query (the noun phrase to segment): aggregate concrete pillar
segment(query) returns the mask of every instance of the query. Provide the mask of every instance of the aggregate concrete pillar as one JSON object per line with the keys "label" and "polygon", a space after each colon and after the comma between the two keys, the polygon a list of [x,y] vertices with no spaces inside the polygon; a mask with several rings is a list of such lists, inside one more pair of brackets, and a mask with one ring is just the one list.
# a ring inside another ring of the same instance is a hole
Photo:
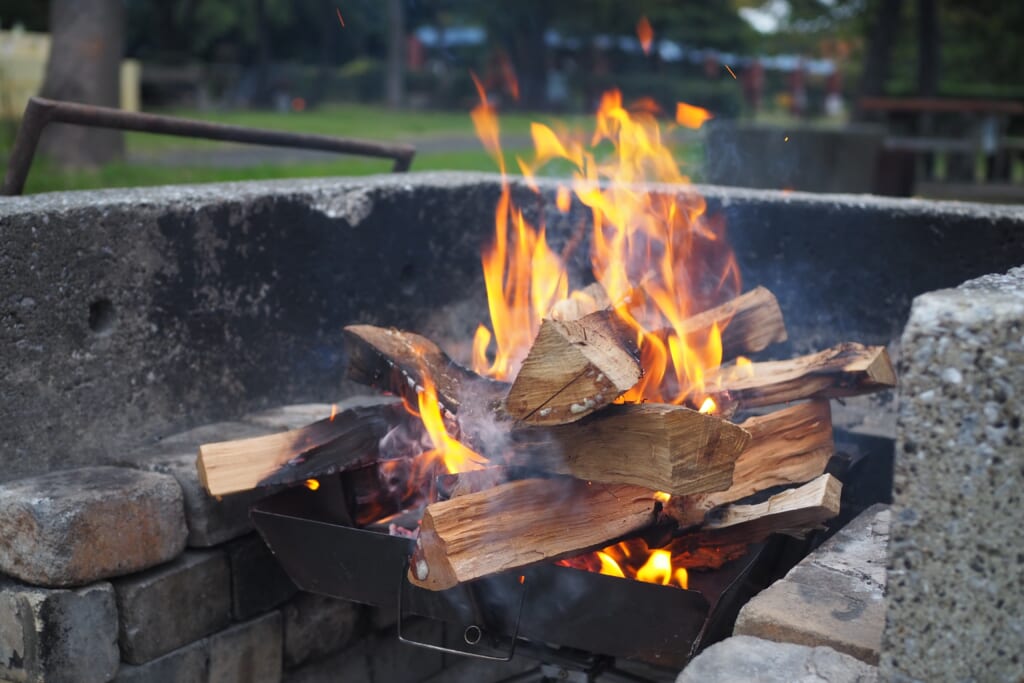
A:
{"label": "aggregate concrete pillar", "polygon": [[1020,427],[1024,395],[1024,268],[1016,268],[1004,275],[985,276],[952,289],[929,293],[916,298],[902,339],[899,398],[899,421],[888,576],[888,609],[880,667],[884,679],[896,682],[952,680],[1024,681],[1024,560],[1024,528],[1020,513],[1024,486],[1024,437]]}

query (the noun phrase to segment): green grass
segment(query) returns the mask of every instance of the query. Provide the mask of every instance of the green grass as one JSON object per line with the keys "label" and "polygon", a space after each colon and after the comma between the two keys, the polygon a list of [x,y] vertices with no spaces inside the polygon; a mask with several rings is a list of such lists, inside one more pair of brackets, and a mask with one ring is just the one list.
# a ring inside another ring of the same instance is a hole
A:
{"label": "green grass", "polygon": [[[416,155],[412,170],[442,170],[497,171],[496,163],[478,146],[468,112],[394,111],[381,107],[345,104],[325,106],[309,112],[283,114],[266,111],[199,112],[194,110],[176,110],[163,113],[224,123],[303,132],[382,140],[454,140],[457,151],[425,151]],[[286,178],[363,175],[389,172],[391,161],[339,156],[336,161],[263,164],[241,167],[193,164],[180,166],[154,160],[112,163],[95,170],[64,171],[41,159],[36,159],[26,184],[25,193],[103,188]],[[137,157],[155,157],[178,150],[214,149],[234,146],[221,142],[132,133],[128,133],[125,140],[128,153]],[[583,116],[557,117],[516,112],[500,115],[502,137],[510,143],[521,145],[529,133],[529,122],[537,120],[552,124],[557,119],[569,128],[589,130],[590,118]],[[698,143],[683,146],[684,170],[698,180],[702,146]],[[0,128],[0,158],[6,154],[13,136],[13,125]],[[529,157],[528,150],[512,148],[504,151],[509,171],[517,172],[514,158],[518,154]],[[553,163],[545,175],[565,174],[568,170]]]}

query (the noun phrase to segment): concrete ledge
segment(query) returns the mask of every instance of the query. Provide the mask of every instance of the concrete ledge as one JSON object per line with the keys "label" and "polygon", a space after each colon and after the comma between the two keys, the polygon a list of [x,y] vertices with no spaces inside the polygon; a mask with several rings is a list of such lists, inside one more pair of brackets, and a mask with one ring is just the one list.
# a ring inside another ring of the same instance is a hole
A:
{"label": "concrete ledge", "polygon": [[791,683],[797,682],[818,683],[875,683],[879,680],[877,669],[854,658],[826,647],[814,647],[769,641],[749,636],[734,636],[711,646],[691,661],[675,683]]}
{"label": "concrete ledge", "polygon": [[877,664],[885,618],[885,567],[887,555],[890,514],[887,506],[875,505],[865,511],[814,552],[806,557],[783,578],[750,600],[741,610],[733,633],[810,646],[827,646],[870,664]]}

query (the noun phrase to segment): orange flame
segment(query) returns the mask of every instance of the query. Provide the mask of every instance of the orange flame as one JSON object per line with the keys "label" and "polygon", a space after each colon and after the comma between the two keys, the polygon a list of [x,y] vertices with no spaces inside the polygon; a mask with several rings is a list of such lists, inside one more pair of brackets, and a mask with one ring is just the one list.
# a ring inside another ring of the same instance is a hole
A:
{"label": "orange flame", "polygon": [[642,16],[638,22],[636,29],[638,38],[644,53],[649,55],[653,39],[653,30],[649,21],[646,16]]}
{"label": "orange flame", "polygon": [[306,480],[304,484],[309,490],[314,491],[318,490],[320,487],[320,482],[316,479],[311,478]]}
{"label": "orange flame", "polygon": [[420,457],[427,462],[440,459],[448,473],[456,473],[480,469],[487,464],[486,459],[454,438],[450,436],[445,425],[435,387],[433,382],[424,372],[422,392],[417,386],[418,413],[433,446],[432,450],[423,453]]}
{"label": "orange flame", "polygon": [[699,128],[708,120],[712,119],[713,115],[705,109],[681,102],[677,103],[676,118],[677,123],[685,127],[695,129]]}
{"label": "orange flame", "polygon": [[[703,394],[705,374],[722,363],[721,331],[717,325],[704,335],[691,334],[684,325],[688,317],[739,291],[739,276],[732,253],[723,238],[722,224],[705,217],[706,203],[698,194],[655,195],[637,185],[644,182],[688,183],[670,149],[663,143],[656,104],[646,101],[629,109],[623,104],[621,92],[605,92],[596,116],[594,132],[587,147],[582,140],[555,133],[550,127],[536,123],[530,126],[536,152],[531,162],[519,161],[519,167],[535,190],[534,174],[555,158],[572,165],[572,190],[593,215],[591,266],[595,277],[616,305],[616,313],[636,330],[644,373],[641,382],[623,397],[622,401],[696,402]],[[545,242],[543,228],[535,230],[512,203],[506,183],[497,207],[495,241],[484,253],[484,270],[492,327],[479,326],[473,347],[473,368],[498,379],[511,379],[536,334],[540,322],[555,302],[566,297],[566,267]],[[504,178],[505,167],[497,140],[498,124],[478,83],[481,102],[473,111],[474,123],[486,149],[495,157]],[[676,117],[683,125],[697,125],[712,116],[706,110],[679,102]],[[559,193],[555,200],[560,209],[568,204],[566,193]],[[611,146],[611,153],[599,156],[599,150]],[[495,348],[492,362],[488,357],[493,340]]]}
{"label": "orange flame", "polygon": [[681,560],[673,556],[673,551],[666,549],[648,550],[644,542],[633,538],[596,552],[558,561],[557,564],[612,576],[668,586],[676,586],[684,589],[688,589],[688,574],[686,568],[681,565]]}

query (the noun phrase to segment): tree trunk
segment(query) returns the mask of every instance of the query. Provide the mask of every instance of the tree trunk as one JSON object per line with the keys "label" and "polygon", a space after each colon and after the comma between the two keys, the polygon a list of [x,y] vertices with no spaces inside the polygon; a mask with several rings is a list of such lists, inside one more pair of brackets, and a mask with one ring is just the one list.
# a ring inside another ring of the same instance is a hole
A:
{"label": "tree trunk", "polygon": [[[123,48],[123,6],[121,0],[52,0],[50,7],[51,50],[40,95],[47,98],[118,108],[120,97],[120,64]],[[123,156],[123,133],[116,131],[59,124],[48,125],[40,144],[42,153],[63,166],[90,167],[98,166]]]}
{"label": "tree trunk", "polygon": [[920,96],[934,96],[938,94],[941,71],[940,32],[938,4],[935,0],[917,0],[918,44],[918,88]]}
{"label": "tree trunk", "polygon": [[398,108],[402,106],[404,99],[404,84],[405,70],[404,59],[405,21],[403,0],[388,0],[388,41],[386,85],[388,105],[393,108]]}
{"label": "tree trunk", "polygon": [[867,96],[875,96],[884,94],[885,85],[890,73],[892,49],[898,36],[903,9],[903,0],[879,0],[876,4],[875,18],[869,27],[868,47],[861,87],[861,94]]}

